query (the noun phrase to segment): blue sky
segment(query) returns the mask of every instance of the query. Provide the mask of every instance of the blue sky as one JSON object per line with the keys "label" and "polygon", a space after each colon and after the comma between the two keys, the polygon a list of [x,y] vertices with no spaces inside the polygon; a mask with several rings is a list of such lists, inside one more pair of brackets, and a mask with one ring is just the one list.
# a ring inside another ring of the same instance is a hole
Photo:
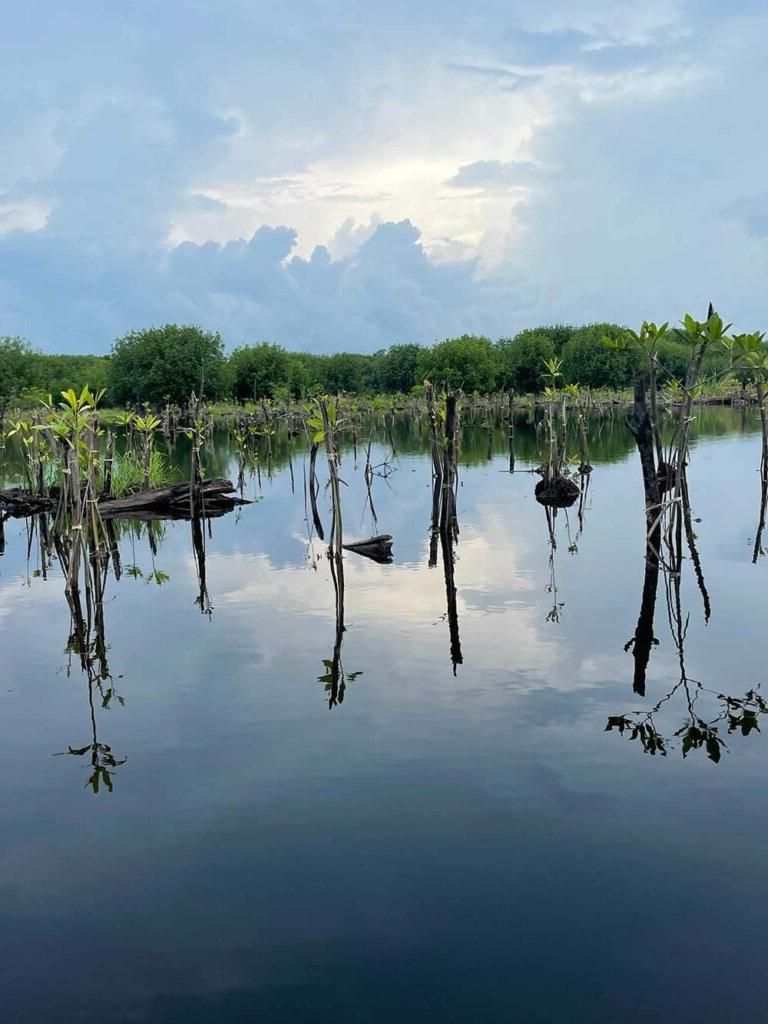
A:
{"label": "blue sky", "polygon": [[372,4],[300,0],[284,5],[238,0],[136,0],[120,4],[75,0],[65,5],[33,1],[4,12],[0,59],[0,333],[20,334],[47,351],[104,351],[124,331],[167,321],[192,322],[219,330],[229,346],[266,340],[301,349],[370,351],[402,340],[426,342],[466,331],[502,336],[540,322],[676,320],[687,310],[702,313],[710,297],[740,328],[768,327],[764,298],[768,263],[768,151],[763,112],[768,92],[768,3],[585,0],[453,3],[442,0]]}

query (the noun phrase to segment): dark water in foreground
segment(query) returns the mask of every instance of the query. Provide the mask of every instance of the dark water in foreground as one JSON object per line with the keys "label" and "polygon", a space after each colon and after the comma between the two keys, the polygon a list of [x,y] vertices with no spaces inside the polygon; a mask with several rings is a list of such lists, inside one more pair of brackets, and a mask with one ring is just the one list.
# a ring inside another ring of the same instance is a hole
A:
{"label": "dark water in foreground", "polygon": [[[768,925],[768,746],[762,733],[717,731],[726,744],[718,764],[673,736],[693,712],[711,722],[723,709],[718,693],[740,696],[766,678],[768,563],[751,559],[759,504],[759,440],[752,421],[720,410],[703,413],[690,471],[694,523],[713,614],[707,624],[689,560],[683,571],[687,697],[660,580],[645,698],[632,692],[633,656],[623,647],[635,632],[644,579],[644,527],[639,466],[620,422],[595,437],[594,468],[581,529],[575,509],[557,516],[555,552],[528,473],[509,474],[501,434],[485,462],[485,434],[465,439],[455,569],[461,661],[453,672],[442,558],[429,568],[430,463],[407,430],[400,431],[393,474],[373,484],[379,529],[394,534],[394,564],[382,566],[349,553],[345,558],[344,700],[330,710],[324,682],[335,639],[334,589],[322,542],[307,543],[301,453],[294,454],[295,495],[285,463],[245,487],[259,502],[212,524],[206,562],[212,616],[201,614],[188,523],[167,524],[153,554],[145,537],[121,537],[123,577],[109,579],[103,611],[114,694],[93,699],[97,736],[121,763],[111,773],[114,790],[91,791],[89,757],[60,752],[92,743],[88,682],[66,651],[71,624],[60,571],[40,579],[23,523],[7,523],[0,578],[3,679],[0,688],[0,890],[2,1019],[11,1022],[231,1022],[758,1021],[768,1019],[762,946]],[[650,756],[626,733],[604,732],[607,718],[651,709],[672,690],[653,721],[670,743],[667,756]],[[346,537],[374,533],[361,476],[348,452],[343,464]],[[227,467],[226,439],[218,438],[216,471]],[[322,491],[319,512],[328,524],[328,497]]]}

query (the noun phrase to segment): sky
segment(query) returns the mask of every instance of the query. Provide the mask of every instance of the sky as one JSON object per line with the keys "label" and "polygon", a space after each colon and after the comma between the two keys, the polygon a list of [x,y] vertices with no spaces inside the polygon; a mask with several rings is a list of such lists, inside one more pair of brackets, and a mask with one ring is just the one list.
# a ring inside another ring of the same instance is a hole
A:
{"label": "sky", "polygon": [[502,337],[541,323],[678,321],[687,310],[703,316],[709,300],[742,330],[768,327],[764,298],[768,263],[768,145],[763,113],[768,97],[768,0],[568,0],[342,2],[227,0],[71,0],[67,4],[29,0],[4,10],[0,57],[0,334],[20,335],[47,352],[103,352],[126,331],[173,321],[220,331],[228,347],[265,341],[309,351],[370,351],[406,341],[426,343],[467,332]]}

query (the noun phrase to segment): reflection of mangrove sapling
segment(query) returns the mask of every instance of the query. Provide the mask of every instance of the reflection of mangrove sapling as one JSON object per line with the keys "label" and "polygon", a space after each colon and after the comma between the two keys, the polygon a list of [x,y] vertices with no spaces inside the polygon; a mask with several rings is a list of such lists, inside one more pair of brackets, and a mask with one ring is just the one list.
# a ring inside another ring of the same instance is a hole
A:
{"label": "reflection of mangrove sapling", "polygon": [[321,416],[307,419],[307,425],[315,430],[312,443],[324,442],[329,471],[332,506],[332,524],[329,545],[338,562],[342,556],[343,532],[341,510],[338,445],[337,440],[337,431],[342,422],[337,418],[337,404],[327,398],[317,398],[316,403]]}
{"label": "reflection of mangrove sapling", "polygon": [[[737,698],[705,688],[700,684],[684,678],[649,711],[608,717],[605,731],[616,730],[630,740],[639,740],[644,753],[666,755],[677,738],[684,758],[692,750],[704,749],[709,760],[718,763],[726,746],[718,731],[722,723],[727,723],[727,733],[748,736],[753,731],[760,732],[758,716],[768,713],[768,704],[755,689],[749,690],[743,697]],[[681,687],[684,691],[687,707],[687,719],[671,736],[664,736],[657,726],[656,717],[662,707]],[[695,710],[696,701],[706,694],[719,703],[719,712],[705,718]]]}
{"label": "reflection of mangrove sapling", "polygon": [[347,682],[359,677],[360,672],[345,673],[342,664],[342,643],[345,630],[344,609],[345,585],[343,551],[343,530],[340,493],[338,433],[341,421],[338,417],[336,403],[326,398],[317,398],[316,403],[320,416],[307,419],[307,426],[314,429],[313,444],[324,442],[328,462],[332,503],[332,523],[329,547],[329,557],[335,596],[335,632],[332,658],[323,660],[325,671],[319,678],[328,694],[328,705],[330,709],[343,702]]}

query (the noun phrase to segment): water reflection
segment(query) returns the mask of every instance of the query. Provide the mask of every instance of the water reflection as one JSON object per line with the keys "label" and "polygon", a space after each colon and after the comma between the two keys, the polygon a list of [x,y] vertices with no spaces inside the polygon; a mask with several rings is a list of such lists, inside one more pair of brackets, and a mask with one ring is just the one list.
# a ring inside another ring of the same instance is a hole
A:
{"label": "water reflection", "polygon": [[766,510],[768,499],[768,476],[762,474],[761,479],[761,489],[758,522],[753,549],[752,560],[753,564],[756,564],[759,558],[765,554],[765,550],[763,546],[763,535],[765,527],[766,517]]}
{"label": "water reflection", "polygon": [[[684,758],[691,751],[703,749],[711,762],[718,764],[727,746],[720,729],[726,724],[728,734],[746,735],[759,730],[758,717],[768,712],[768,706],[756,686],[741,696],[729,695],[692,678],[686,668],[686,645],[691,615],[684,607],[683,582],[687,560],[691,565],[702,604],[704,624],[709,623],[712,613],[711,602],[696,541],[686,468],[682,468],[679,504],[662,501],[661,472],[655,469],[642,393],[636,397],[635,420],[632,426],[640,452],[645,482],[647,523],[645,563],[640,611],[635,632],[624,648],[634,659],[633,692],[639,696],[645,697],[648,667],[652,650],[660,644],[654,623],[660,573],[663,579],[666,617],[677,660],[678,680],[650,709],[608,716],[605,731],[616,730],[631,741],[637,740],[647,754],[666,756],[669,751],[679,748]],[[658,722],[661,716],[665,722],[680,713],[682,703],[683,723],[676,729]],[[684,539],[689,558],[685,558]]]}
{"label": "water reflection", "polygon": [[44,548],[52,544],[63,575],[66,580],[65,597],[70,612],[70,632],[67,644],[67,677],[72,675],[73,662],[78,664],[86,680],[90,725],[90,741],[82,746],[68,746],[67,754],[88,759],[90,774],[86,783],[96,795],[103,787],[110,792],[114,789],[113,774],[128,758],[117,755],[110,745],[99,739],[97,702],[100,710],[107,710],[114,704],[124,705],[124,699],[118,692],[108,664],[104,601],[111,560],[110,549],[89,545],[80,569],[73,560],[75,544],[66,535],[48,530],[46,516],[37,516],[34,523]]}
{"label": "water reflection", "polygon": [[[669,532],[653,505],[649,505],[639,612],[634,633],[624,648],[633,658],[632,692],[645,698],[651,660],[660,644],[657,608],[661,581],[668,625],[679,665],[678,679],[652,708],[609,717],[609,727],[637,739],[650,753],[665,753],[680,741],[685,753],[702,745],[711,756],[724,745],[717,728],[751,733],[764,709],[757,687],[740,696],[730,696],[690,679],[684,664],[689,615],[684,608],[682,582],[689,565],[700,595],[704,623],[710,621],[712,606],[699,551],[687,477],[684,473],[680,514]],[[98,716],[114,703],[123,704],[109,672],[103,602],[109,576],[118,584],[123,574],[162,586],[170,579],[160,555],[167,531],[164,520],[147,516],[144,521],[106,518],[102,543],[85,551],[79,581],[64,590],[71,621],[68,649],[70,666],[78,664],[87,682],[92,736],[88,745],[69,747],[70,752],[90,760],[89,785],[96,791],[113,789],[115,769],[126,761],[99,738]],[[493,423],[461,424],[456,408],[447,423],[433,466],[430,490],[425,491],[420,508],[422,530],[429,504],[427,558],[429,568],[442,570],[448,658],[454,677],[460,665],[475,669],[467,643],[457,572],[460,532],[458,501],[460,467],[482,453],[484,460],[499,438],[503,448],[502,470],[513,450],[519,466],[524,459],[526,431],[535,431],[534,417],[521,424],[517,413],[496,428]],[[331,584],[321,608],[333,611],[333,630],[319,676],[330,709],[343,705],[348,683],[361,676],[362,668],[345,672],[343,661],[348,592],[344,551],[352,549],[376,562],[391,562],[390,553],[379,559],[373,547],[344,544],[336,525],[343,518],[331,508],[333,546],[328,557]],[[549,594],[546,621],[561,627],[565,604],[558,575],[563,572],[562,549],[578,555],[591,505],[591,474],[580,473],[578,504],[569,510],[531,504],[537,517],[544,513],[547,545],[546,573],[539,571],[534,585]],[[429,445],[428,423],[405,425],[394,416],[385,424],[386,455],[377,455],[373,429],[360,445],[360,465],[348,469],[350,483],[359,475],[364,518],[378,531],[381,488],[395,470],[403,471],[404,452]],[[269,466],[284,458],[285,481],[293,495],[293,445],[305,444],[305,513],[311,549],[313,537],[326,539],[321,514],[324,496],[333,498],[316,466],[319,446],[300,438],[271,437]],[[208,550],[214,514],[193,503],[186,542],[196,578],[196,605],[210,620],[214,609],[209,590]],[[50,518],[40,515],[29,520],[28,555],[37,552],[34,574],[47,577],[53,554],[64,580],[71,580],[74,548],[51,529]],[[590,434],[590,458],[599,476],[601,442],[619,435],[619,424],[604,417]],[[258,458],[242,459],[236,448],[240,492],[258,483]],[[687,715],[684,729],[664,732],[663,717],[681,703]],[[756,550],[760,549],[767,493],[763,482]],[[143,547],[151,555],[151,572],[141,568],[137,550]],[[221,450],[212,445],[219,471],[227,471]],[[483,579],[474,583],[474,593],[483,600]],[[701,712],[706,700],[718,705],[710,714]],[[402,601],[395,582],[387,597]],[[369,590],[381,585],[377,579],[365,580]],[[193,452],[186,463],[194,475]],[[388,535],[377,535],[373,540],[389,541]],[[519,609],[509,618],[522,619]]]}

